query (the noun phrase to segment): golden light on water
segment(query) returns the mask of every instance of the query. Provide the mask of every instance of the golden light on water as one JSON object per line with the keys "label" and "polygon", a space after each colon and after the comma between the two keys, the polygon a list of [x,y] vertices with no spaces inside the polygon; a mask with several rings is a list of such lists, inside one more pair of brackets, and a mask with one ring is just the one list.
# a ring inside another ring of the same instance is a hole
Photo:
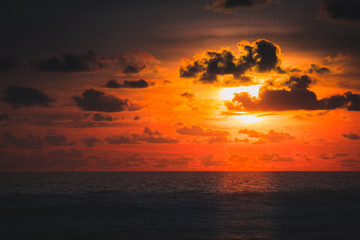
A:
{"label": "golden light on water", "polygon": [[220,92],[220,98],[223,100],[232,100],[234,96],[234,93],[246,92],[250,94],[250,95],[254,97],[258,97],[260,86],[261,85],[253,85],[251,86],[245,86],[235,87],[223,88]]}

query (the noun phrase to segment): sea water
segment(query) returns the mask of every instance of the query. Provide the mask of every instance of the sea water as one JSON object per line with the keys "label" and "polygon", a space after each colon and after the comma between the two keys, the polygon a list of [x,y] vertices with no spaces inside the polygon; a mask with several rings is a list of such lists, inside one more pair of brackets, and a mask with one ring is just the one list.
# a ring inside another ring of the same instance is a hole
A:
{"label": "sea water", "polygon": [[360,239],[360,172],[66,172],[53,172],[49,173],[0,173],[0,239],[6,240],[35,239],[39,240],[72,239],[126,240],[141,239],[169,240],[184,239],[204,240],[219,239],[280,239],[289,240],[293,239],[304,240],[311,239],[322,240],[337,239],[341,240]]}

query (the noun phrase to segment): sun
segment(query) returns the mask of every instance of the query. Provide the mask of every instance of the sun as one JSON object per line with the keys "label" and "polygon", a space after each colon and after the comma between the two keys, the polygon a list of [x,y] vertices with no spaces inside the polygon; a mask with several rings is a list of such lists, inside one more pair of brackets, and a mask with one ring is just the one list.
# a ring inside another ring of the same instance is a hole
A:
{"label": "sun", "polygon": [[221,89],[219,94],[221,99],[224,100],[232,100],[234,96],[234,93],[246,92],[250,94],[250,95],[254,97],[258,97],[260,87],[262,86],[258,85],[253,85],[251,86],[247,86],[233,87],[225,88]]}

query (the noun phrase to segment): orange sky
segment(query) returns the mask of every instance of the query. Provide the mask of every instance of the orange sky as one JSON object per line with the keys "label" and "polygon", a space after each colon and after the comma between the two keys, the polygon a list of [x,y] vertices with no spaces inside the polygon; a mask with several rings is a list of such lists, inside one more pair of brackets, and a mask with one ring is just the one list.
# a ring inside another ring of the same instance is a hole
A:
{"label": "orange sky", "polygon": [[[360,38],[358,22],[349,23],[345,17],[340,21],[328,18],[321,20],[317,14],[318,5],[306,0],[296,11],[290,3],[272,2],[260,6],[227,8],[223,1],[205,2],[181,7],[190,10],[182,23],[176,14],[172,20],[173,25],[159,19],[168,19],[175,7],[159,4],[165,11],[137,30],[138,20],[132,20],[117,41],[104,40],[117,36],[109,23],[111,14],[108,8],[109,16],[103,18],[103,30],[95,29],[96,25],[88,25],[80,35],[69,26],[71,41],[59,43],[57,48],[36,45],[40,38],[48,39],[52,31],[38,33],[46,25],[31,30],[25,37],[34,42],[35,51],[27,49],[18,42],[1,51],[0,66],[2,109],[0,113],[1,136],[0,141],[0,171],[209,171],[356,171],[360,170],[360,106],[358,61],[360,49],[354,42]],[[76,41],[90,34],[103,34],[104,39],[95,43],[90,41]],[[90,8],[86,10],[74,10],[91,22],[91,11],[97,11]],[[130,4],[126,15],[129,19],[136,18],[136,7]],[[310,39],[308,33],[323,29],[321,36]],[[9,31],[7,35],[17,38],[20,33]],[[286,11],[293,11],[297,19],[290,18]],[[97,50],[88,52],[81,46],[82,42],[86,47]],[[311,30],[301,20],[312,23]],[[133,38],[138,45],[134,46],[128,38]],[[332,12],[331,5],[323,11]],[[147,24],[153,31],[144,30]],[[295,37],[303,37],[303,43]],[[66,28],[58,30],[65,34]],[[97,13],[96,18],[103,16]]]}

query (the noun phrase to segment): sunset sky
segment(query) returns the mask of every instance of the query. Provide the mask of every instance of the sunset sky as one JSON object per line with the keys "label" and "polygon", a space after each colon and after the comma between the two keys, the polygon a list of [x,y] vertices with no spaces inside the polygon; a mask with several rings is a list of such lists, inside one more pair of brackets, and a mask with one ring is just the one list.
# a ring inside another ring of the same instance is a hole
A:
{"label": "sunset sky", "polygon": [[71,1],[20,0],[3,2],[0,11],[1,25],[0,52],[0,126],[0,171],[228,171],[330,171],[360,171],[360,2],[355,0],[296,1],[284,0],[192,0],[152,1],[139,0],[127,1],[106,0],[102,1],[87,0]]}

